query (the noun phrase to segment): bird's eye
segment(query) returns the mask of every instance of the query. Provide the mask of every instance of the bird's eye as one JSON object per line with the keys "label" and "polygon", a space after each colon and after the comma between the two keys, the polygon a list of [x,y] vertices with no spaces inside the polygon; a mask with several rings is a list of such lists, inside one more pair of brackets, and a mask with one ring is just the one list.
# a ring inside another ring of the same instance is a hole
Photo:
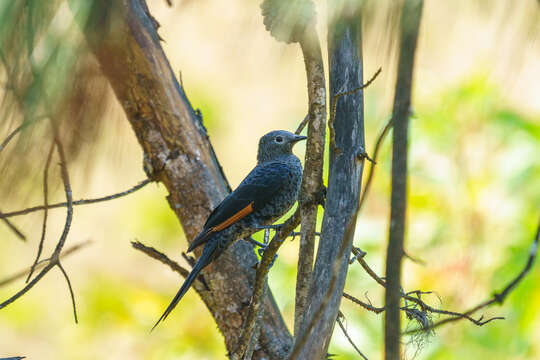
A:
{"label": "bird's eye", "polygon": [[279,136],[278,135],[275,139],[276,142],[278,143],[282,143],[283,141],[283,137]]}

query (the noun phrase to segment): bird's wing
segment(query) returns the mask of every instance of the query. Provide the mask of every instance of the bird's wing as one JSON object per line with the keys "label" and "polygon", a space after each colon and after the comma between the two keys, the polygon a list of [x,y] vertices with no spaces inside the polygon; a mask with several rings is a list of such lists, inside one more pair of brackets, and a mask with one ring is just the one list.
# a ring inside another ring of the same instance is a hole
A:
{"label": "bird's wing", "polygon": [[260,165],[253,169],[240,185],[221,202],[213,211],[206,222],[204,227],[200,234],[195,238],[188,249],[188,252],[205,243],[214,233],[222,230],[239,221],[243,218],[255,211],[263,207],[279,192],[286,182],[289,176],[291,171],[287,165],[279,162],[272,162],[266,164]]}

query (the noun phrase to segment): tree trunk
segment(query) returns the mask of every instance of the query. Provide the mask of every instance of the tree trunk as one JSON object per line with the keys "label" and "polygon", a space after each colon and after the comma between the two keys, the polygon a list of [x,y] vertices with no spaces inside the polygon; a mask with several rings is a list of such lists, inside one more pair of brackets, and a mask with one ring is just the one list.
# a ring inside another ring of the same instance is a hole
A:
{"label": "tree trunk", "polygon": [[[336,150],[330,145],[330,164],[329,181],[321,236],[314,268],[312,286],[310,290],[309,303],[303,324],[302,332],[310,331],[297,357],[298,359],[325,359],[337,316],[347,273],[349,256],[355,227],[363,164],[357,157],[358,152],[364,145],[363,108],[363,92],[359,91],[353,94],[341,97],[338,102],[334,121]],[[330,101],[336,94],[357,88],[362,85],[362,72],[360,24],[358,17],[354,16],[330,26],[328,38],[329,48],[330,80]],[[315,318],[317,318],[309,331],[309,324]]]}
{"label": "tree trunk", "polygon": [[[192,240],[199,232],[211,210],[223,199],[230,190],[200,119],[195,114],[183,90],[179,85],[161,48],[156,30],[156,22],[150,15],[144,0],[124,0],[120,1],[96,0],[91,6],[90,17],[84,27],[85,36],[122,106],[144,152],[145,168],[158,181],[162,182],[169,192],[167,200],[180,221],[188,240]],[[252,246],[243,241],[239,241],[202,272],[208,289],[197,283],[195,288],[211,313],[224,337],[229,353],[233,352],[239,339],[250,300],[255,271],[251,268],[257,261]],[[269,291],[264,300],[264,317],[254,358],[283,359],[290,349],[292,338],[284,323],[279,310]],[[177,289],[171,287],[171,297]],[[184,311],[181,305],[177,311]]]}
{"label": "tree trunk", "polygon": [[404,241],[407,198],[407,168],[408,126],[410,111],[414,58],[422,8],[422,0],[406,0],[403,6],[401,20],[400,52],[392,118],[393,126],[392,181],[390,221],[386,263],[385,320],[385,360],[399,360],[401,356],[400,344],[401,324],[400,318],[401,286],[401,262],[404,249]]}

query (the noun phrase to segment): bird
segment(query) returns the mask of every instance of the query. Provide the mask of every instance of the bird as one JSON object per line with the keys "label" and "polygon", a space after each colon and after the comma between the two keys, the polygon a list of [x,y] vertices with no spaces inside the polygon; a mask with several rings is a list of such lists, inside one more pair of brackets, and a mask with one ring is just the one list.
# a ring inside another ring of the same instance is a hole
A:
{"label": "bird", "polygon": [[200,246],[204,245],[201,257],[196,262],[186,279],[165,311],[152,328],[153,331],[161,321],[165,320],[185,294],[203,268],[215,260],[236,240],[247,238],[258,231],[269,228],[293,206],[297,199],[302,179],[302,166],[300,160],[292,151],[294,144],[308,137],[295,134],[285,130],[275,130],[264,135],[259,140],[257,156],[257,164],[233,192],[226,196],[223,200],[210,214],[201,231],[194,239],[188,249],[189,253]]}

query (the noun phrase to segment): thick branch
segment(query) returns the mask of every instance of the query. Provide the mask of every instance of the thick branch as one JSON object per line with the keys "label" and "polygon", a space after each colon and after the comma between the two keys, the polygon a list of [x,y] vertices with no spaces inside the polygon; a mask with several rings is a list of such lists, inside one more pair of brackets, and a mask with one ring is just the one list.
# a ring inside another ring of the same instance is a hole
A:
{"label": "thick branch", "polygon": [[312,279],[317,212],[323,186],[322,177],[326,123],[326,93],[324,69],[319,41],[314,24],[310,24],[306,29],[300,44],[304,57],[307,79],[309,107],[308,138],[306,148],[305,168],[299,201],[301,224],[301,234],[299,252],[297,276],[294,331],[295,337],[299,332],[304,319],[309,289],[311,285]]}
{"label": "thick branch", "polygon": [[[205,130],[175,78],[168,61],[164,54],[145,2],[141,0],[128,0],[120,2],[98,0],[93,2],[90,18],[84,30],[88,41],[130,122],[144,153],[145,167],[152,178],[163,183],[169,192],[168,201],[181,223],[189,242],[198,234],[210,212],[226,196],[229,188],[217,161]],[[256,273],[251,267],[257,260],[251,245],[239,241],[202,272],[209,289],[199,293],[223,334],[228,351],[232,353],[239,341],[243,322],[252,293],[251,285]],[[292,339],[269,291],[262,302],[264,320],[254,358],[281,359],[290,346]]]}
{"label": "thick branch", "polygon": [[386,281],[387,285],[385,293],[386,312],[385,321],[385,360],[400,360],[400,337],[401,327],[400,312],[401,290],[401,262],[404,250],[404,244],[407,190],[407,154],[409,110],[411,98],[414,58],[422,8],[422,0],[406,0],[403,7],[401,19],[401,34],[398,70],[392,117],[393,129],[392,178],[391,211],[386,263]]}
{"label": "thick branch", "polygon": [[[328,188],[320,242],[314,268],[312,285],[309,294],[309,300],[301,332],[297,338],[291,357],[301,359],[321,359],[325,357],[335,324],[344,286],[348,265],[348,256],[354,235],[363,166],[363,161],[358,159],[357,154],[364,145],[363,112],[363,92],[359,91],[342,97],[337,105],[334,123],[335,133],[335,142],[340,151],[330,148],[330,168]],[[330,82],[331,98],[342,92],[361,87],[362,83],[361,40],[359,18],[354,16],[331,26],[328,38],[329,48]]]}

